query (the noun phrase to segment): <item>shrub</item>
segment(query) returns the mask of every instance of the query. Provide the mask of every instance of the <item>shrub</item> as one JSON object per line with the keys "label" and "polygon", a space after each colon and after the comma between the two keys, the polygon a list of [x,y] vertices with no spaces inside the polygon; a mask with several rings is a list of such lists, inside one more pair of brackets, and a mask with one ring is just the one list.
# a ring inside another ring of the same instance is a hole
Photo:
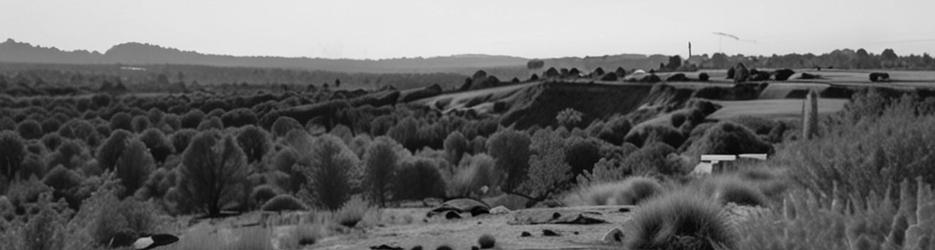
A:
{"label": "shrub", "polygon": [[100,167],[106,170],[113,170],[122,153],[124,152],[132,137],[132,134],[126,130],[121,129],[113,132],[110,136],[98,150],[96,158]]}
{"label": "shrub", "polygon": [[204,120],[198,125],[197,130],[199,131],[203,131],[215,129],[220,130],[224,129],[224,125],[220,118],[216,117],[211,117],[209,118]]}
{"label": "shrub", "polygon": [[233,127],[240,127],[248,125],[254,125],[257,123],[258,119],[255,113],[251,109],[243,108],[238,108],[224,113],[221,117],[223,124]]}
{"label": "shrub", "polygon": [[469,144],[467,140],[461,132],[456,131],[449,134],[446,138],[444,142],[444,147],[446,154],[446,159],[452,164],[458,164],[461,160],[462,156],[469,150]]}
{"label": "shrub", "polygon": [[261,185],[254,188],[251,193],[251,198],[254,204],[264,204],[271,199],[279,195],[279,191],[273,186],[269,185]]}
{"label": "shrub", "polygon": [[625,168],[624,171],[630,171],[629,174],[642,175],[652,175],[656,174],[667,175],[675,175],[685,173],[687,169],[682,169],[680,164],[672,163],[668,157],[670,154],[677,153],[675,149],[668,145],[663,143],[654,143],[644,147],[629,155],[621,164]]}
{"label": "shrub", "polygon": [[141,235],[154,233],[158,226],[158,220],[156,210],[150,204],[132,199],[118,200],[112,193],[106,197],[96,201],[100,207],[91,224],[89,229],[95,242],[104,246],[110,246],[110,244],[121,242],[128,245]]}
{"label": "shrub", "polygon": [[429,159],[418,157],[411,161],[404,163],[398,171],[396,181],[394,197],[399,200],[419,200],[432,197],[440,198],[445,196],[445,182],[441,175],[435,162]]}
{"label": "shrub", "polygon": [[693,157],[698,157],[703,154],[732,154],[755,153],[770,153],[774,150],[770,144],[762,140],[747,128],[732,122],[720,122],[707,130],[701,138],[690,146],[686,153]]}
{"label": "shrub", "polygon": [[706,178],[702,180],[701,189],[709,193],[714,199],[723,204],[732,203],[739,205],[752,206],[768,206],[768,199],[753,183],[746,181],[734,176],[718,176]]}
{"label": "shrub", "polygon": [[472,156],[468,155],[462,158],[457,169],[454,171],[453,176],[448,184],[448,195],[456,197],[469,197],[473,194],[479,193],[484,186],[488,187],[488,189],[494,189],[499,181],[499,173],[496,169],[494,159],[488,155],[482,153]]}
{"label": "shrub", "polygon": [[121,130],[131,131],[133,130],[132,123],[132,117],[128,114],[124,112],[120,112],[111,116],[110,122],[110,126],[111,130],[116,130],[123,129]]}
{"label": "shrub", "polygon": [[586,172],[591,172],[595,164],[601,159],[600,142],[594,139],[589,138],[587,139],[579,137],[573,137],[568,140],[565,150],[565,160],[571,168],[571,176],[577,176]]}
{"label": "shrub", "polygon": [[42,131],[46,134],[56,131],[61,127],[61,123],[58,119],[50,118],[45,120],[41,123],[41,127]]}
{"label": "shrub", "polygon": [[115,172],[121,183],[125,189],[121,197],[132,195],[138,189],[143,186],[144,182],[148,179],[150,174],[154,168],[154,161],[145,144],[139,140],[133,139],[128,144],[120,156],[115,164]]}
{"label": "shrub", "polygon": [[193,129],[197,128],[201,124],[203,119],[204,119],[205,115],[200,109],[195,109],[188,112],[181,117],[180,123],[182,128]]}
{"label": "shrub", "polygon": [[559,125],[563,126],[569,129],[577,125],[582,122],[583,113],[579,111],[570,108],[566,108],[558,113],[556,116],[556,119]]}
{"label": "shrub", "polygon": [[669,145],[673,147],[678,147],[686,140],[678,129],[668,125],[661,125],[649,124],[651,125],[640,126],[632,130],[625,136],[624,141],[631,143],[639,147],[657,142],[661,142]]}
{"label": "shrub", "polygon": [[608,121],[600,132],[598,136],[601,139],[615,145],[619,145],[623,143],[624,137],[628,134],[632,127],[632,125],[629,120],[623,117],[618,116]]}
{"label": "shrub", "polygon": [[199,133],[195,130],[191,129],[182,129],[172,134],[170,140],[176,152],[184,152],[189,145],[193,137]]}
{"label": "shrub", "polygon": [[365,216],[375,210],[372,206],[360,197],[354,197],[347,202],[338,210],[334,214],[333,220],[341,225],[348,227],[354,227],[363,220]]}
{"label": "shrub", "polygon": [[173,114],[168,114],[164,116],[163,115],[161,122],[161,123],[169,126],[172,130],[172,131],[176,131],[182,128],[181,122],[181,118],[177,115]]}
{"label": "shrub", "polygon": [[151,154],[156,163],[161,163],[165,162],[165,159],[174,152],[174,148],[169,140],[162,131],[154,128],[151,128],[146,130],[140,135],[139,140],[143,142]]}
{"label": "shrub", "polygon": [[269,211],[278,212],[284,211],[307,210],[306,206],[299,200],[291,195],[284,195],[278,195],[270,199],[266,202],[262,206],[261,210],[265,211]]}
{"label": "shrub", "polygon": [[50,133],[48,133],[42,136],[40,140],[45,147],[49,150],[55,151],[62,143],[63,142],[63,138],[61,136],[54,132]]}
{"label": "shrub", "polygon": [[492,235],[488,234],[484,234],[478,238],[478,243],[481,249],[489,249],[494,247],[496,243],[495,239]]}
{"label": "shrub", "polygon": [[83,182],[83,178],[77,173],[60,165],[58,165],[46,174],[42,181],[46,185],[53,188],[55,191],[55,197],[61,198],[71,190],[68,190],[78,186]]}
{"label": "shrub", "polygon": [[293,193],[297,192],[308,182],[304,172],[304,166],[299,165],[300,157],[295,149],[285,149],[276,153],[273,159],[272,168],[282,174],[285,183],[278,183],[279,186],[289,193]]}
{"label": "shrub", "polygon": [[418,149],[418,132],[419,124],[415,119],[411,117],[407,117],[394,126],[393,126],[387,131],[386,135],[390,137],[398,142],[411,151],[414,151]]}
{"label": "shrub", "polygon": [[179,169],[180,178],[177,190],[181,196],[191,199],[193,203],[201,206],[207,211],[209,216],[216,216],[220,214],[222,206],[230,202],[241,200],[246,195],[240,185],[244,185],[248,171],[245,155],[239,146],[231,136],[224,136],[215,129],[199,133],[192,141],[191,144],[184,152],[182,156],[182,164]]}
{"label": "shrub", "polygon": [[332,210],[338,209],[349,198],[352,187],[352,182],[357,176],[354,168],[358,165],[359,160],[355,154],[338,138],[332,135],[322,135],[315,143],[310,152],[301,152],[302,162],[309,167],[304,170],[304,174],[309,181],[304,188],[312,197],[313,201],[320,206]]}
{"label": "shrub", "polygon": [[281,116],[276,119],[271,128],[273,135],[277,138],[285,136],[290,130],[297,129],[302,130],[305,128],[298,121],[291,117],[285,116]]}
{"label": "shrub", "polygon": [[154,198],[161,199],[167,194],[170,188],[176,185],[177,181],[177,172],[163,168],[156,168],[149,176],[149,177],[140,189],[134,194],[135,198],[142,200],[146,200],[150,198]]}
{"label": "shrub", "polygon": [[529,168],[529,161],[530,153],[529,149],[531,142],[529,136],[524,133],[511,129],[504,129],[498,131],[489,138],[487,142],[487,151],[495,160],[496,169],[503,172],[506,176],[501,187],[504,191],[509,192],[518,187],[526,177],[526,174]]}
{"label": "shrub", "polygon": [[685,191],[681,191],[659,197],[649,201],[635,210],[632,214],[632,218],[625,227],[629,228],[625,244],[628,249],[735,249],[737,234],[728,222],[727,218],[721,214],[721,209],[718,204],[703,198],[697,194]]}
{"label": "shrub", "polygon": [[[396,175],[402,161],[409,157],[408,152],[400,144],[388,137],[381,136],[376,138],[372,144],[368,147],[363,157],[364,176],[363,183],[365,190],[371,201],[375,202],[381,206],[385,206],[385,201],[391,190],[391,185],[396,182]],[[410,179],[404,181],[415,181]],[[410,183],[404,184],[409,185]]]}
{"label": "shrub", "polygon": [[43,134],[42,126],[35,120],[29,119],[23,121],[18,124],[16,130],[19,135],[28,140],[40,138]]}
{"label": "shrub", "polygon": [[2,131],[0,134],[0,171],[2,171],[2,175],[8,179],[13,179],[17,173],[21,168],[21,164],[26,154],[25,142],[23,140],[19,135],[11,131]]}
{"label": "shrub", "polygon": [[580,187],[565,197],[565,204],[572,206],[620,205],[638,205],[643,202],[656,196],[661,195],[664,191],[663,187],[656,179],[649,177],[635,176],[626,178],[622,181],[594,184],[586,186]]}
{"label": "shrub", "polygon": [[136,133],[140,133],[145,130],[149,128],[151,124],[149,118],[145,116],[142,115],[138,115],[134,117],[133,118],[131,122],[132,131]]}
{"label": "shrub", "polygon": [[262,161],[263,157],[271,149],[271,143],[266,132],[253,125],[247,125],[249,126],[242,127],[237,136],[237,142],[243,150],[247,157],[248,163],[258,162]]}
{"label": "shrub", "polygon": [[153,107],[148,110],[146,114],[147,118],[149,119],[152,124],[160,123],[164,119],[165,115],[163,111],[158,108]]}
{"label": "shrub", "polygon": [[29,220],[22,228],[20,241],[22,245],[12,248],[17,249],[34,249],[41,250],[66,249],[64,242],[65,225],[68,214],[58,212],[60,204],[53,203],[48,195],[43,195],[36,207],[37,213],[29,219]]}

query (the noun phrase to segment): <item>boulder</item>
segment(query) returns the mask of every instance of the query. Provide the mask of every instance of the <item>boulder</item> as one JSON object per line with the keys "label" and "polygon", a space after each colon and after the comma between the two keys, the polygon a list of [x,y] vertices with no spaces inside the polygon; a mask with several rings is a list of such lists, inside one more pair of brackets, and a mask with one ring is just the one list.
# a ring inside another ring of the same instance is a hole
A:
{"label": "boulder", "polygon": [[624,235],[622,231],[618,228],[613,228],[606,233],[601,237],[601,241],[607,243],[622,243],[624,239]]}

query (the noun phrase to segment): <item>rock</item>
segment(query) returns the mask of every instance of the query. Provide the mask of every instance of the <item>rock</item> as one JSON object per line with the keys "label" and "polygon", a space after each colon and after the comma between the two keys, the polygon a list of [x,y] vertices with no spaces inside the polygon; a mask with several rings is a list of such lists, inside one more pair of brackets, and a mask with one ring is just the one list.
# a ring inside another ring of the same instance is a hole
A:
{"label": "rock", "polygon": [[495,238],[492,236],[488,234],[484,234],[478,239],[478,243],[481,249],[489,249],[494,247],[496,242]]}
{"label": "rock", "polygon": [[438,214],[442,214],[447,212],[452,211],[459,213],[470,212],[474,216],[482,214],[489,213],[489,206],[482,202],[475,199],[462,198],[458,199],[453,199],[445,202],[438,207],[433,209],[429,211],[426,217],[431,217]]}
{"label": "rock", "polygon": [[370,249],[375,250],[403,250],[403,248],[401,247],[395,247],[384,244],[377,246],[371,246]]}
{"label": "rock", "polygon": [[543,236],[561,236],[560,234],[552,230],[548,229],[544,229],[542,230]]}
{"label": "rock", "polygon": [[878,72],[874,72],[869,75],[869,77],[871,82],[884,82],[889,81],[890,76],[889,75],[888,73]]}
{"label": "rock", "polygon": [[501,214],[507,214],[511,212],[511,210],[503,206],[498,206],[491,209],[489,210],[490,214],[498,215]]}
{"label": "rock", "polygon": [[795,71],[794,71],[790,69],[782,69],[773,72],[774,76],[777,81],[784,81],[788,80],[791,76],[795,74]]}
{"label": "rock", "polygon": [[601,237],[601,241],[609,243],[619,243],[623,242],[624,236],[623,232],[618,228],[613,228]]}
{"label": "rock", "polygon": [[532,235],[531,233],[524,231],[523,231],[520,236],[521,237],[531,237]]}

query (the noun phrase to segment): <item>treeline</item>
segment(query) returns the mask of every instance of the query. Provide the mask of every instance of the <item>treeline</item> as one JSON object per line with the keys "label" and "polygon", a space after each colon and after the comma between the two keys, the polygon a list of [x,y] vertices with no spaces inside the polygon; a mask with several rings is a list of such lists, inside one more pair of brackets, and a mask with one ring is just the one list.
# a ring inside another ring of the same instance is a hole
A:
{"label": "treeline", "polygon": [[721,53],[716,53],[710,56],[706,54],[690,58],[685,66],[695,65],[701,68],[716,69],[724,69],[740,63],[753,67],[762,68],[817,68],[856,69],[891,69],[914,70],[928,70],[935,69],[935,60],[929,54],[917,55],[897,55],[893,49],[887,49],[878,54],[871,53],[864,49],[853,50],[849,49],[842,49],[818,55],[812,54],[793,54],[765,56],[747,56],[740,54],[731,56]]}

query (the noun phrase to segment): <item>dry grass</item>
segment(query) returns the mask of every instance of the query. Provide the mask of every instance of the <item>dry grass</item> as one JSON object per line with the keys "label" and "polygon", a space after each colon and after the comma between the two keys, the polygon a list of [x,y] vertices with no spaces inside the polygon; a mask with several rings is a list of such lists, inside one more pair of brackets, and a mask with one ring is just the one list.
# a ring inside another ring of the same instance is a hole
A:
{"label": "dry grass", "polygon": [[630,177],[618,182],[603,183],[582,187],[572,192],[565,197],[565,204],[571,206],[615,205],[637,205],[645,200],[664,193],[664,188],[657,180],[650,177],[634,176],[636,177]]}

